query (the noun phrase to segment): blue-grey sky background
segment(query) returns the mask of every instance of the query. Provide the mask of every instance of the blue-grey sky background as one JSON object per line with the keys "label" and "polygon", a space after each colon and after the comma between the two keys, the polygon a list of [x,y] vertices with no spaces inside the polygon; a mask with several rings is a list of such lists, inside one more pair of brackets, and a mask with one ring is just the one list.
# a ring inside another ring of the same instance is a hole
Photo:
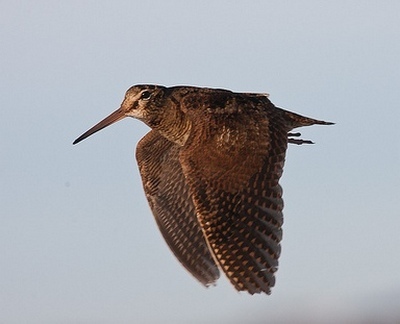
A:
{"label": "blue-grey sky background", "polygon": [[[1,152],[0,167],[0,323],[253,323],[328,322],[343,321],[359,323],[369,320],[385,323],[400,321],[400,150],[398,126],[400,120],[399,97],[400,75],[400,1],[390,1],[42,1],[1,1],[0,20],[0,148]],[[301,129],[304,138],[315,140],[315,145],[289,147],[282,181],[285,203],[284,238],[276,285],[271,296],[237,293],[222,275],[216,287],[205,289],[179,264],[162,239],[146,201],[134,156],[135,143],[149,130],[146,125],[131,119],[122,121],[98,133],[76,146],[71,145],[74,139],[118,107],[127,88],[137,83],[156,83],[168,86],[182,84],[227,88],[236,91],[268,92],[275,105],[312,117],[336,122],[336,126],[317,126]]]}

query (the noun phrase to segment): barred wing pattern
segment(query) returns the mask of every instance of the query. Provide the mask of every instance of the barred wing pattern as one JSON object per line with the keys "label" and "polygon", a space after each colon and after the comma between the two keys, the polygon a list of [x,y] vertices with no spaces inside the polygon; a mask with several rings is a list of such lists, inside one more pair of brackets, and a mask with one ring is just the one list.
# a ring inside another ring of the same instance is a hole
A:
{"label": "barred wing pattern", "polygon": [[[193,134],[191,141],[181,150],[180,160],[193,197],[198,217],[210,247],[221,268],[238,291],[247,291],[251,294],[263,292],[270,294],[275,282],[274,274],[277,269],[281,249],[280,242],[282,238],[283,210],[282,190],[278,182],[282,174],[287,144],[287,128],[279,119],[273,120],[262,112],[253,112],[248,113],[259,114],[258,118],[249,119],[243,112],[243,119],[236,114],[234,118],[215,116],[211,113],[202,115],[203,124],[192,130]],[[206,128],[216,130],[214,136],[205,136],[203,132]],[[203,142],[205,137],[210,139],[208,143]],[[203,167],[204,161],[208,161],[207,167]],[[252,124],[246,128],[246,122]],[[237,123],[241,123],[243,127],[238,127]]]}
{"label": "barred wing pattern", "polygon": [[219,271],[209,251],[203,234],[198,222],[192,200],[189,194],[187,185],[178,160],[178,156],[180,147],[164,138],[156,131],[152,130],[138,143],[136,154],[145,192],[152,211],[162,235],[172,251],[185,268],[205,286],[212,284],[219,278]]}

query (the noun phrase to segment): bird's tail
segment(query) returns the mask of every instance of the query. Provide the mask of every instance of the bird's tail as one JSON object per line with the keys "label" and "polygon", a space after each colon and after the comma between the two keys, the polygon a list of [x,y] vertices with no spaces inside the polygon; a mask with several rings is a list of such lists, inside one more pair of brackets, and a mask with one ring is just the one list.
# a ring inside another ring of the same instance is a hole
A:
{"label": "bird's tail", "polygon": [[284,115],[290,129],[291,130],[298,127],[315,125],[332,125],[335,123],[331,122],[328,122],[311,118],[300,115],[283,109],[278,108]]}
{"label": "bird's tail", "polygon": [[304,126],[319,125],[332,125],[335,123],[318,120],[300,115],[280,108],[278,108],[284,116],[284,119],[287,124],[288,130],[288,143],[300,145],[305,144],[315,144],[311,141],[298,138],[302,134],[298,133],[291,133],[290,131],[295,128]]}

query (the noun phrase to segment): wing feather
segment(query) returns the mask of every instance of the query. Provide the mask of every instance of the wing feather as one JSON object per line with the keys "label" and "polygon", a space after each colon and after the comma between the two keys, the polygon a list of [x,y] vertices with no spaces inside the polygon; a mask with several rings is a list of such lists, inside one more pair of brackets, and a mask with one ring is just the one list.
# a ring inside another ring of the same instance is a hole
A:
{"label": "wing feather", "polygon": [[209,250],[200,226],[197,219],[195,209],[186,184],[178,158],[180,147],[164,138],[157,132],[152,130],[138,143],[136,154],[145,192],[149,203],[161,233],[172,251],[185,268],[203,284],[207,286],[214,283],[219,277],[218,269]]}
{"label": "wing feather", "polygon": [[247,291],[252,294],[261,292],[270,293],[275,283],[274,275],[277,269],[281,249],[280,244],[282,238],[283,210],[282,190],[278,182],[282,174],[287,144],[287,135],[288,129],[278,118],[262,109],[249,111],[245,107],[229,109],[236,115],[232,119],[228,114],[224,117],[218,109],[218,116],[214,115],[212,110],[190,111],[191,117],[197,121],[193,128],[191,136],[180,154],[180,161],[192,194],[198,218],[210,246],[220,266],[236,289]]}

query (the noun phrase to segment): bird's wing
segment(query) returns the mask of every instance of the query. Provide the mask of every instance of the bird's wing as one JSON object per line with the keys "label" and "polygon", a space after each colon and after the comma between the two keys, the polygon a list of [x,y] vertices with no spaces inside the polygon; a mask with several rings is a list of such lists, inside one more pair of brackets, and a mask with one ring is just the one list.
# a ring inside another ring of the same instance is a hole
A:
{"label": "bird's wing", "polygon": [[166,139],[153,129],[138,143],[136,154],[145,192],[149,203],[161,233],[172,251],[185,268],[203,284],[207,286],[214,283],[219,277],[219,271],[209,250],[196,216],[193,203],[188,191],[178,158],[180,147]]}
{"label": "bird's wing", "polygon": [[232,109],[236,112],[234,116],[215,115],[209,109],[207,113],[198,113],[194,111],[188,111],[189,117],[194,120],[192,134],[180,154],[180,161],[192,194],[199,220],[210,247],[220,266],[238,291],[247,291],[252,294],[262,292],[269,293],[275,282],[274,274],[277,269],[282,235],[281,227],[283,223],[283,208],[282,191],[278,181],[282,174],[287,144],[287,128],[266,118],[265,112],[246,114],[237,109]]}

